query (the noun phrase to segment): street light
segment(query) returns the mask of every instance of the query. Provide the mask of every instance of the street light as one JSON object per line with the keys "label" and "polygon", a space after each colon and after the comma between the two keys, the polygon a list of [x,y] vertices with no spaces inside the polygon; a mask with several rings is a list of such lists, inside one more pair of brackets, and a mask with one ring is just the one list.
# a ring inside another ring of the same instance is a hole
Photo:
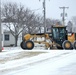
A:
{"label": "street light", "polygon": [[2,50],[2,34],[1,36],[2,32],[1,23],[1,0],[0,1],[0,53]]}

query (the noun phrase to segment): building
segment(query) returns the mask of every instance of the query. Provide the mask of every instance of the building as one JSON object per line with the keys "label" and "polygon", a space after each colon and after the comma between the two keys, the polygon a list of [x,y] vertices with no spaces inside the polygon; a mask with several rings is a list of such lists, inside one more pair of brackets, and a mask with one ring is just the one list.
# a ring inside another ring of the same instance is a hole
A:
{"label": "building", "polygon": [[15,44],[15,39],[13,35],[12,35],[10,31],[4,31],[4,35],[3,33],[4,37],[3,35],[4,39],[4,42],[3,43],[5,47],[10,46],[14,46]]}
{"label": "building", "polygon": [[[5,47],[14,46],[15,44],[15,38],[11,33],[11,32],[6,30],[6,31],[3,32],[3,46]],[[22,33],[21,33],[18,38],[17,45],[18,46],[20,46],[20,44],[22,41]]]}

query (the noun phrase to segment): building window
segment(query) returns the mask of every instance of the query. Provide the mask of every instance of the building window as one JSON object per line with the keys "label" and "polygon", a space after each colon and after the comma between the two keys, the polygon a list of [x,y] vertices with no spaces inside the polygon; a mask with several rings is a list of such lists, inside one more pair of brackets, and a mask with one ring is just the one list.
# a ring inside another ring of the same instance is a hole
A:
{"label": "building window", "polygon": [[7,34],[5,34],[5,41],[9,41],[9,35]]}

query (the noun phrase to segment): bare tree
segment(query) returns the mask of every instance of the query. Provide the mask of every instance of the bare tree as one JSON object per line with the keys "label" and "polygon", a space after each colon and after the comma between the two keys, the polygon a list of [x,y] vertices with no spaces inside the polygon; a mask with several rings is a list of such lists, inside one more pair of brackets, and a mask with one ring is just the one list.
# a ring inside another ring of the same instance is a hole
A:
{"label": "bare tree", "polygon": [[[42,17],[38,15],[37,15],[33,12],[28,12],[28,14],[26,18],[26,26],[25,24],[27,31],[27,33],[33,34],[31,33],[37,33],[39,30],[39,28],[42,24]],[[25,29],[24,31],[24,35],[26,33]]]}
{"label": "bare tree", "polygon": [[73,25],[71,21],[70,20],[67,24],[67,30],[68,32],[72,32],[72,29]]}
{"label": "bare tree", "polygon": [[33,12],[27,8],[25,10],[24,6],[20,5],[18,5],[15,3],[7,3],[3,5],[2,10],[2,17],[6,18],[2,21],[5,22],[5,27],[6,25],[9,29],[11,33],[15,38],[15,46],[17,46],[18,37],[21,32],[24,32],[24,34],[27,33],[31,33],[29,34],[38,32],[38,27],[39,27],[42,25],[41,22],[42,17],[38,16],[40,15],[37,15]]}
{"label": "bare tree", "polygon": [[76,24],[76,16],[74,16],[72,17],[72,21],[75,27]]}
{"label": "bare tree", "polygon": [[37,16],[36,18],[38,31],[40,33],[42,33],[43,29],[42,31],[42,27],[44,27],[43,22],[44,22],[44,18],[42,16],[38,15]]}
{"label": "bare tree", "polygon": [[5,18],[3,22],[5,22],[5,27],[6,25],[9,29],[11,33],[15,38],[15,46],[17,46],[18,37],[21,32],[23,31],[26,20],[27,12],[28,14],[29,9],[26,9],[25,11],[24,6],[20,5],[18,7],[16,3],[7,3],[3,5],[2,10],[2,17],[6,17]]}
{"label": "bare tree", "polygon": [[73,16],[72,18],[73,28],[72,26],[72,31],[76,33],[76,16]]}
{"label": "bare tree", "polygon": [[30,29],[32,33],[38,33],[40,31],[41,32],[40,26],[41,28],[43,25],[43,19],[40,15],[36,14],[38,15],[34,15],[30,23],[31,27],[30,25],[31,28]]}

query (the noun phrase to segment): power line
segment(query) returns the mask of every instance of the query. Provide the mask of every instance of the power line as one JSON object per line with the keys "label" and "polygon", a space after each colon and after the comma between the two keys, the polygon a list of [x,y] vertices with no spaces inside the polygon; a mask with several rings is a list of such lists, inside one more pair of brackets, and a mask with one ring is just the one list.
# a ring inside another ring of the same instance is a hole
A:
{"label": "power line", "polygon": [[35,11],[42,10],[42,8],[37,8],[39,9],[34,9],[30,11]]}
{"label": "power line", "polygon": [[66,7],[62,6],[64,7],[58,7],[63,10],[63,14],[62,12],[61,14],[63,25],[65,25],[65,17],[67,17],[67,13],[65,13],[65,9],[68,9],[70,7]]}

